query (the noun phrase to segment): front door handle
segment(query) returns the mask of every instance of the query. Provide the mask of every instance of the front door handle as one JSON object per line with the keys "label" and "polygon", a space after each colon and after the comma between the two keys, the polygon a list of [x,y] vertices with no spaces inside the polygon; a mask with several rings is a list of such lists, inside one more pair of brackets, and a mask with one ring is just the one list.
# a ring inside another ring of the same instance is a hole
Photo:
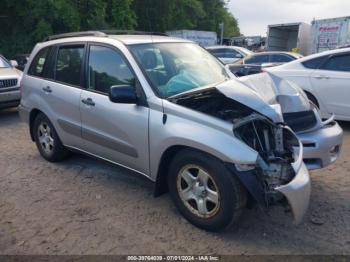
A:
{"label": "front door handle", "polygon": [[43,87],[42,90],[46,93],[52,93],[52,88],[51,90],[50,86],[45,86],[47,87]]}
{"label": "front door handle", "polygon": [[90,98],[86,98],[88,99],[84,99],[80,100],[83,101],[81,102],[89,106],[95,106],[95,105],[94,101]]}

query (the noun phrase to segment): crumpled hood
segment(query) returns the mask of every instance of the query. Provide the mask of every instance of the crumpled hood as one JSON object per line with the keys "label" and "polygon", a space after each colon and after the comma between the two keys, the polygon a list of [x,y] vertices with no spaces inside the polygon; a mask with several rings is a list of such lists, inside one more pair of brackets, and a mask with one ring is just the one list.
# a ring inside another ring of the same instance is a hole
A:
{"label": "crumpled hood", "polygon": [[283,79],[277,76],[272,73],[262,73],[243,77],[238,79],[241,83],[245,85],[259,94],[262,99],[268,104],[273,105],[280,104],[283,113],[289,113],[294,112],[307,111],[311,109],[309,101],[306,95],[302,89],[297,85],[291,81]]}
{"label": "crumpled hood", "polygon": [[275,122],[283,122],[283,117],[279,105],[276,103],[271,103],[260,95],[259,93],[252,88],[249,88],[238,80],[238,82],[237,79],[226,81],[216,86],[216,89],[227,97],[232,99],[242,104],[247,106],[260,113],[268,117]]}

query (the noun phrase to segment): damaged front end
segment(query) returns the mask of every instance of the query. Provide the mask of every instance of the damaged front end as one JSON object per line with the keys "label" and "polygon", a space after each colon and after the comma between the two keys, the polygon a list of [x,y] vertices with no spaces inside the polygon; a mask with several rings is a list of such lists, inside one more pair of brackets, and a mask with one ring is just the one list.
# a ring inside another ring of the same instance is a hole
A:
{"label": "damaged front end", "polygon": [[256,113],[250,115],[241,119],[233,120],[233,131],[235,136],[259,153],[256,165],[252,166],[239,164],[235,165],[236,172],[242,182],[258,203],[267,208],[271,205],[280,202],[286,198],[291,206],[296,223],[300,223],[308,207],[310,192],[310,180],[308,172],[302,160],[302,145],[289,127],[271,122],[268,118]]}
{"label": "damaged front end", "polygon": [[226,165],[237,175],[242,183],[260,206],[267,208],[275,203],[279,203],[287,199],[291,207],[296,223],[300,223],[308,207],[310,194],[310,180],[308,171],[303,162],[303,146],[292,130],[283,123],[282,111],[265,103],[252,91],[246,88],[241,88],[237,84],[234,89],[228,85],[222,85],[215,88],[205,89],[170,98],[169,100],[174,103],[228,122],[232,123],[232,130],[235,137],[259,153],[255,164],[236,163],[234,164],[230,163]]}

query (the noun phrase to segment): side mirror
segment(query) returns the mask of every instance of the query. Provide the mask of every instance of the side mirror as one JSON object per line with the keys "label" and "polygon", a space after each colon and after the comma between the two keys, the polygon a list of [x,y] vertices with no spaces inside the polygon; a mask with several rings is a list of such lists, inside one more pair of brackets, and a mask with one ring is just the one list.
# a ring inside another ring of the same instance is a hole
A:
{"label": "side mirror", "polygon": [[129,85],[115,85],[110,87],[109,96],[110,101],[116,103],[133,104],[137,104],[137,96],[134,87]]}
{"label": "side mirror", "polygon": [[10,60],[10,64],[14,67],[18,67],[18,62],[15,60]]}

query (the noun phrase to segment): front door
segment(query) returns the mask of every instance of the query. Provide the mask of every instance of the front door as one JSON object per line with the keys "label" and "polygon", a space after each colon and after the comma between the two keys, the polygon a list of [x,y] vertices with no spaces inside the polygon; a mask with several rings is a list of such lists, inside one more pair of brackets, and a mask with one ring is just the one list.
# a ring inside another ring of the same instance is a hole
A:
{"label": "front door", "polygon": [[116,48],[108,46],[98,45],[90,45],[88,49],[87,72],[87,89],[82,91],[81,98],[81,103],[82,135],[84,142],[84,150],[95,155],[128,167],[148,175],[149,165],[148,132],[149,107],[133,104],[124,104],[114,103],[109,100],[108,94],[111,86],[116,85],[130,85],[134,86],[137,81],[134,74],[126,60]]}

